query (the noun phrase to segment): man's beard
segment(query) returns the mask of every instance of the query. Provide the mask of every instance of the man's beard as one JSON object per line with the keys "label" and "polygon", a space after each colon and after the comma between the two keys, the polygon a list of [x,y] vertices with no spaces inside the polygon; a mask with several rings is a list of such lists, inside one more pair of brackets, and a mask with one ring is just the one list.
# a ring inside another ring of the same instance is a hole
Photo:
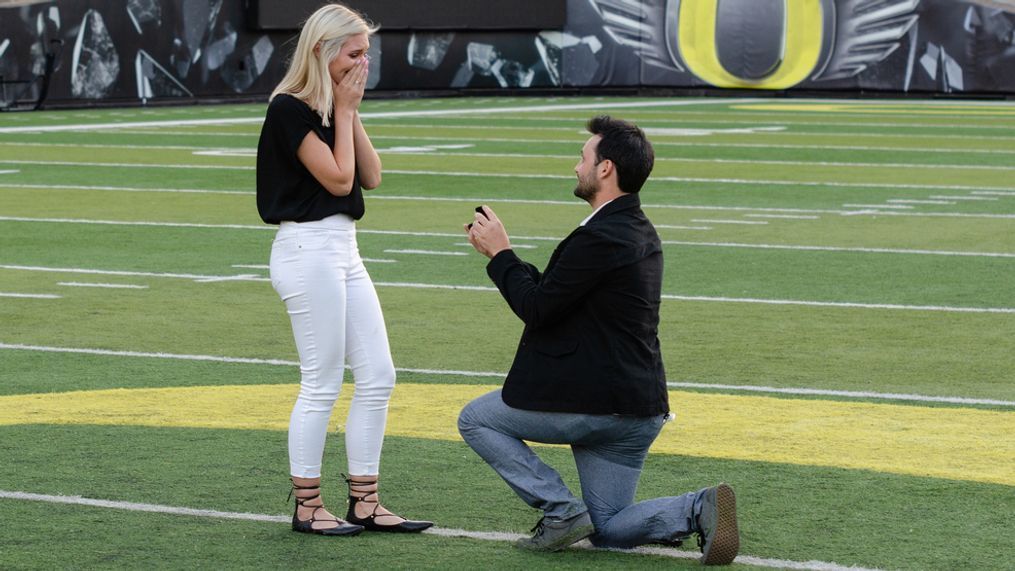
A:
{"label": "man's beard", "polygon": [[579,176],[578,182],[573,192],[575,196],[591,203],[592,200],[599,190],[597,181],[585,179]]}

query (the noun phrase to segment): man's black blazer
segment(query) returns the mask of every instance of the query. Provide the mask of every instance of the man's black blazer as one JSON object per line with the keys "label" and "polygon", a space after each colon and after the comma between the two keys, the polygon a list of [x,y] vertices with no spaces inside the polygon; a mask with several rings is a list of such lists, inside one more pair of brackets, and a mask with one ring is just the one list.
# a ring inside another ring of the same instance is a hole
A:
{"label": "man's black blazer", "polygon": [[542,275],[534,265],[521,261],[511,249],[500,252],[489,263],[486,270],[512,309],[526,324],[501,395],[510,407],[541,411],[650,416],[669,412],[658,333],[663,267],[662,246],[656,231],[642,211],[638,194],[625,194],[606,205],[585,225],[576,229],[556,247]]}

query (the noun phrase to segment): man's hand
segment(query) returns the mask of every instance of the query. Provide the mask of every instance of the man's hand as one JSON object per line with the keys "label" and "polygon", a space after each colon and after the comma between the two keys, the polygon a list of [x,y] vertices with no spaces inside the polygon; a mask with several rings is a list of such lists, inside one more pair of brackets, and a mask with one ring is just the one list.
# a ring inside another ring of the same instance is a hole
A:
{"label": "man's hand", "polygon": [[469,241],[477,251],[489,258],[493,258],[500,252],[511,248],[508,236],[503,225],[492,209],[485,205],[480,207],[483,212],[475,212],[473,223],[464,225]]}

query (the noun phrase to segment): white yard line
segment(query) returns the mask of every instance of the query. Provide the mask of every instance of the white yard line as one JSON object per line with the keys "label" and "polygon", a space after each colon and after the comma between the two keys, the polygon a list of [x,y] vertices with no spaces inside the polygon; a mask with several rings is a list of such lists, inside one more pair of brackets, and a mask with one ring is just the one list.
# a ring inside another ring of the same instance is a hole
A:
{"label": "white yard line", "polygon": [[766,225],[770,222],[764,221],[731,220],[725,219],[692,219],[691,222],[707,224],[723,224],[746,225]]}
{"label": "white yard line", "polygon": [[[924,185],[918,184],[849,182],[768,180],[762,179],[708,178],[694,177],[657,176],[649,179],[649,183],[670,182],[686,182],[710,184],[804,186],[847,188],[872,188],[965,191],[1015,191],[1015,187],[991,187],[956,185]],[[0,163],[93,167],[200,169],[211,169],[253,171],[255,166],[231,166],[176,164],[100,163],[61,161],[40,161],[0,160]],[[385,169],[385,174],[488,178],[535,179],[560,180],[574,180],[574,175],[537,174],[529,173],[506,173],[408,170],[402,169]]]}
{"label": "white yard line", "polygon": [[[654,147],[690,147],[717,148],[784,149],[850,151],[877,151],[954,154],[959,153],[982,154],[1015,154],[1015,150],[983,149],[969,149],[958,147],[902,147],[880,146],[836,145],[776,144],[754,143],[735,143],[729,142],[713,143],[694,141],[674,141],[658,140],[670,137],[681,137],[676,135],[657,135],[651,138]],[[496,137],[458,137],[419,135],[371,135],[371,139],[380,140],[445,141],[539,144],[581,144],[580,135],[584,131],[574,130],[579,134],[573,139],[500,138]],[[765,132],[756,134],[801,135],[806,134],[787,132]],[[433,126],[424,127],[433,130]]]}
{"label": "white yard line", "polygon": [[5,298],[37,299],[59,299],[63,296],[52,294],[32,294],[24,293],[4,292],[0,292],[0,297]]}
{"label": "white yard line", "polygon": [[[669,388],[681,388],[715,390],[735,392],[754,392],[795,395],[828,396],[845,398],[937,403],[1015,407],[1015,401],[991,399],[894,393],[881,393],[866,391],[851,391],[824,389],[717,384],[667,381]],[[127,351],[85,348],[76,348],[4,343],[0,341],[0,350],[16,350],[57,353],[80,354],[129,358],[151,358],[177,360],[217,362],[229,364],[244,364],[298,367],[299,362],[288,360],[227,357],[219,356]],[[459,376],[503,379],[507,372],[407,368],[399,367],[398,372],[425,374],[441,376]]]}
{"label": "white yard line", "polygon": [[708,226],[692,226],[676,225],[658,224],[654,224],[655,228],[660,229],[690,230],[701,231],[705,231],[712,230],[712,227]]}
{"label": "white yard line", "polygon": [[802,300],[788,300],[753,298],[716,297],[712,296],[690,296],[663,294],[661,298],[670,300],[689,301],[719,302],[801,306],[839,308],[851,308],[926,311],[967,313],[1008,314],[1015,315],[1015,308],[994,308],[918,305],[884,304],[855,303],[851,302],[826,302]]}
{"label": "white yard line", "polygon": [[[713,101],[695,100],[645,101],[628,102],[546,105],[453,109],[395,111],[387,112],[363,112],[360,117],[365,120],[387,118],[470,115],[481,114],[498,114],[505,113],[611,109],[649,107],[679,107],[693,105],[722,103],[734,101],[718,99]],[[240,124],[261,124],[264,118],[261,114],[253,117],[177,120],[133,121],[110,123],[99,123],[39,126],[5,127],[0,128],[0,133],[79,131],[133,128]]]}
{"label": "white yard line", "polygon": [[453,256],[468,256],[469,254],[465,252],[449,251],[436,251],[430,250],[408,249],[385,249],[383,253],[418,255],[430,255]]}
{"label": "white yard line", "polygon": [[56,284],[60,286],[73,287],[107,288],[110,289],[147,289],[150,287],[146,285],[116,284],[102,283],[69,282],[59,282]]}
{"label": "white yard line", "polygon": [[821,217],[810,215],[796,215],[774,214],[745,214],[744,217],[763,218],[781,219],[800,220],[817,220]]}
{"label": "white yard line", "polygon": [[[846,302],[833,302],[802,300],[700,296],[689,296],[673,294],[663,294],[661,299],[668,300],[702,302],[744,303],[837,308],[920,311],[960,313],[1001,314],[1015,314],[1015,308],[977,307],[916,305]],[[110,271],[90,269],[26,266],[3,264],[0,269],[19,271],[34,271],[58,273],[80,273],[98,275],[139,276],[187,279],[200,283],[235,281],[270,282],[269,278],[246,274],[226,276],[122,271]],[[406,282],[379,282],[374,285],[381,287],[497,292],[497,288],[488,286],[479,286]]]}
{"label": "white yard line", "polygon": [[[1015,254],[1011,253],[949,251],[894,248],[849,247],[794,245],[757,244],[714,242],[663,241],[663,244],[698,246],[749,248],[866,253],[959,256],[998,258],[1013,258]],[[116,221],[77,219],[16,217],[0,216],[0,221],[51,223],[65,223],[177,228],[234,229],[274,231],[276,227],[267,225],[252,225],[184,223],[135,221]],[[420,232],[385,230],[357,229],[358,234],[369,234],[424,237],[439,237],[462,238],[461,233]],[[564,237],[540,236],[514,236],[515,240],[546,241],[560,242]],[[706,210],[713,207],[701,207]],[[687,227],[696,229],[700,227]]]}
{"label": "white yard line", "polygon": [[[0,490],[0,499],[70,505],[148,513],[157,513],[190,517],[198,517],[284,524],[291,524],[291,516],[209,510],[154,504],[86,498],[81,496],[53,495],[4,490]],[[735,559],[736,563],[768,568],[823,571],[874,571],[878,570],[817,561],[804,562],[740,555]],[[437,527],[433,527],[421,533],[450,538],[463,538],[487,541],[511,542],[526,536],[510,532],[489,532]],[[641,556],[658,556],[683,559],[699,559],[701,554],[691,551],[650,547],[644,547],[627,550],[607,550]],[[583,541],[574,548],[596,550],[588,541]]]}

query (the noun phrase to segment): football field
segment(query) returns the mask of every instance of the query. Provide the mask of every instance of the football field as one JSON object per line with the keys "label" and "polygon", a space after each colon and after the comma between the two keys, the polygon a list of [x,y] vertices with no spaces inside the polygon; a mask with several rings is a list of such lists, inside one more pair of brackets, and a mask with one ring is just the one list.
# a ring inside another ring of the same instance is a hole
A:
{"label": "football field", "polygon": [[[804,569],[1013,569],[1015,549],[1015,102],[612,98],[575,97],[365,100],[360,113],[385,166],[382,186],[366,193],[366,215],[358,224],[359,248],[381,299],[398,374],[382,460],[382,498],[393,510],[438,524],[422,536],[315,537],[291,533],[285,430],[300,378],[288,317],[268,278],[268,257],[275,228],[261,223],[254,202],[256,146],[265,104],[0,113],[0,521],[0,569],[171,568],[564,569],[696,567],[695,543],[622,552],[578,548],[551,555],[520,552],[509,544],[540,519],[459,438],[455,422],[462,405],[502,383],[522,327],[484,273],[486,259],[470,247],[461,228],[484,203],[501,217],[521,258],[539,266],[591,209],[571,194],[587,118],[606,113],[641,125],[656,148],[656,166],[640,197],[664,244],[665,267],[660,337],[675,418],[655,442],[639,487],[639,499],[682,493],[726,481],[737,491],[742,542],[734,567]],[[325,501],[344,514],[342,425],[352,388],[348,374],[324,460]],[[546,446],[539,452],[579,490],[569,450]]]}

